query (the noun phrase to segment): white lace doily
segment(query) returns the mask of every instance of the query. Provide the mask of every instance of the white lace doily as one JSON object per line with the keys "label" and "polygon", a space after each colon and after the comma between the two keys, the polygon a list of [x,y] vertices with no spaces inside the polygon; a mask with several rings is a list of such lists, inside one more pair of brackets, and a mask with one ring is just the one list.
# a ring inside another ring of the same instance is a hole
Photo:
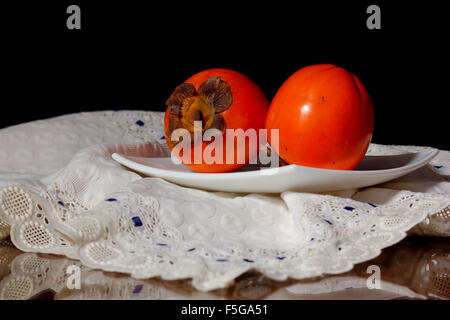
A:
{"label": "white lace doily", "polygon": [[[376,187],[323,194],[288,192],[277,195],[215,193],[186,188],[155,178],[144,178],[110,159],[113,152],[137,155],[159,154],[167,151],[163,135],[163,113],[128,111],[73,114],[20,125],[0,130],[0,237],[10,236],[15,245],[23,251],[59,254],[80,260],[84,265],[104,270],[128,273],[138,279],[157,277],[175,279],[191,278],[194,287],[203,291],[225,287],[236,277],[252,268],[273,279],[283,280],[289,277],[299,279],[326,274],[337,274],[350,270],[354,264],[371,259],[379,254],[380,250],[401,240],[409,229],[418,234],[449,236],[449,152],[441,151],[431,164],[404,177]],[[424,147],[386,146],[372,144],[369,153],[376,154],[413,152]]]}

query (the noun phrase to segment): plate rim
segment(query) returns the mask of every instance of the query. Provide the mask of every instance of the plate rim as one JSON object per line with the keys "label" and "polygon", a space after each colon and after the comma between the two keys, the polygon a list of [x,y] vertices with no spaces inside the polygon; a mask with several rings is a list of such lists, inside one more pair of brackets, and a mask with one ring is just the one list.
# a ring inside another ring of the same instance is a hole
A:
{"label": "plate rim", "polygon": [[236,177],[244,177],[248,176],[253,177],[257,172],[264,171],[263,176],[267,176],[299,170],[305,171],[327,173],[344,173],[348,175],[371,175],[388,174],[394,172],[399,172],[424,165],[431,161],[439,153],[439,149],[429,147],[431,148],[415,153],[429,153],[419,162],[409,164],[401,167],[377,170],[350,170],[328,169],[310,167],[297,165],[293,164],[280,167],[270,168],[259,170],[239,172],[211,173],[202,173],[193,171],[191,172],[183,172],[174,170],[158,168],[141,164],[127,158],[127,157],[115,152],[111,156],[114,160],[121,164],[130,168],[130,166],[124,163],[134,164],[133,167],[145,167],[150,168],[157,174],[170,172],[173,176],[182,177],[186,177],[187,174],[196,179],[211,179],[215,178],[228,179],[232,179]]}

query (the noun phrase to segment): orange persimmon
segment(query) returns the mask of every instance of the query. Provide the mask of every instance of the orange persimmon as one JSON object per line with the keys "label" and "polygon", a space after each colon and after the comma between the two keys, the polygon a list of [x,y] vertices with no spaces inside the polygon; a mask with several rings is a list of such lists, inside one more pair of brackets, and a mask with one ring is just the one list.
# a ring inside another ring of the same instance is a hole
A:
{"label": "orange persimmon", "polygon": [[289,77],[278,90],[270,105],[266,120],[266,127],[268,131],[268,139],[270,144],[270,129],[279,129],[279,146],[275,150],[283,160],[291,164],[330,169],[354,169],[365,155],[371,140],[374,126],[374,112],[373,103],[368,92],[359,79],[352,73],[340,67],[329,64],[319,64],[302,68]]}
{"label": "orange persimmon", "polygon": [[[177,87],[166,102],[167,108],[164,121],[164,127],[166,140],[171,151],[181,141],[177,138],[173,139],[172,134],[178,129],[185,129],[194,138],[194,121],[201,121],[201,135],[209,129],[216,129],[220,131],[223,144],[223,152],[220,156],[222,163],[210,163],[203,158],[205,149],[215,138],[211,141],[202,141],[196,144],[192,138],[191,157],[183,157],[183,153],[176,154],[183,164],[198,172],[227,172],[234,171],[244,166],[258,154],[259,142],[256,149],[250,148],[248,139],[242,140],[228,134],[230,130],[242,129],[244,132],[249,129],[259,130],[264,128],[266,115],[269,103],[264,93],[251,79],[240,73],[232,70],[216,68],[202,71],[187,79],[184,83]],[[233,148],[227,148],[226,139],[234,142]],[[203,156],[196,162],[194,158],[195,151]],[[237,158],[240,153],[245,155],[245,160]]]}

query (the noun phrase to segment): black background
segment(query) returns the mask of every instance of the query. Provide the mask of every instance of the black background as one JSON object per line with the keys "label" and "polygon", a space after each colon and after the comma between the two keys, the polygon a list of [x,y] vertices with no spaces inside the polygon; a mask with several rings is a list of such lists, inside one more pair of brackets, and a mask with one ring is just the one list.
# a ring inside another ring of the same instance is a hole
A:
{"label": "black background", "polygon": [[[19,1],[1,7],[1,22],[2,78],[0,127],[63,114],[82,111],[128,109],[165,110],[164,103],[174,87],[196,72],[213,67],[224,67],[240,71],[254,80],[271,99],[284,80],[301,67],[317,63],[332,63],[343,67],[356,74],[366,86],[375,103],[375,129],[373,141],[377,143],[427,145],[449,150],[446,110],[448,106],[448,38],[443,2],[371,1],[188,1],[182,2],[170,1]],[[72,3],[81,7],[81,30],[68,30],[66,26],[66,9]],[[366,26],[367,8],[372,3],[381,7],[381,30],[368,30]]]}

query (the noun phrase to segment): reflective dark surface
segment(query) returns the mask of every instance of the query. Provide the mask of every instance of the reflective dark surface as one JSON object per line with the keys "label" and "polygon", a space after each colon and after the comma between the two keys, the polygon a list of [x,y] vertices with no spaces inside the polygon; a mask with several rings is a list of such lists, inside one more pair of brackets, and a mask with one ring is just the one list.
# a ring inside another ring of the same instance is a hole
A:
{"label": "reflective dark surface", "polygon": [[[235,283],[226,288],[207,292],[199,292],[191,286],[189,280],[167,281],[158,279],[138,280],[122,274],[102,272],[82,266],[79,262],[62,257],[20,252],[7,240],[0,241],[0,299],[177,299],[450,299],[450,240],[443,238],[407,238],[398,244],[386,249],[376,259],[356,265],[353,270],[344,274],[329,276],[306,280],[290,280],[282,282],[273,281],[257,273],[247,273],[236,279]],[[79,279],[80,289],[75,288]]]}

